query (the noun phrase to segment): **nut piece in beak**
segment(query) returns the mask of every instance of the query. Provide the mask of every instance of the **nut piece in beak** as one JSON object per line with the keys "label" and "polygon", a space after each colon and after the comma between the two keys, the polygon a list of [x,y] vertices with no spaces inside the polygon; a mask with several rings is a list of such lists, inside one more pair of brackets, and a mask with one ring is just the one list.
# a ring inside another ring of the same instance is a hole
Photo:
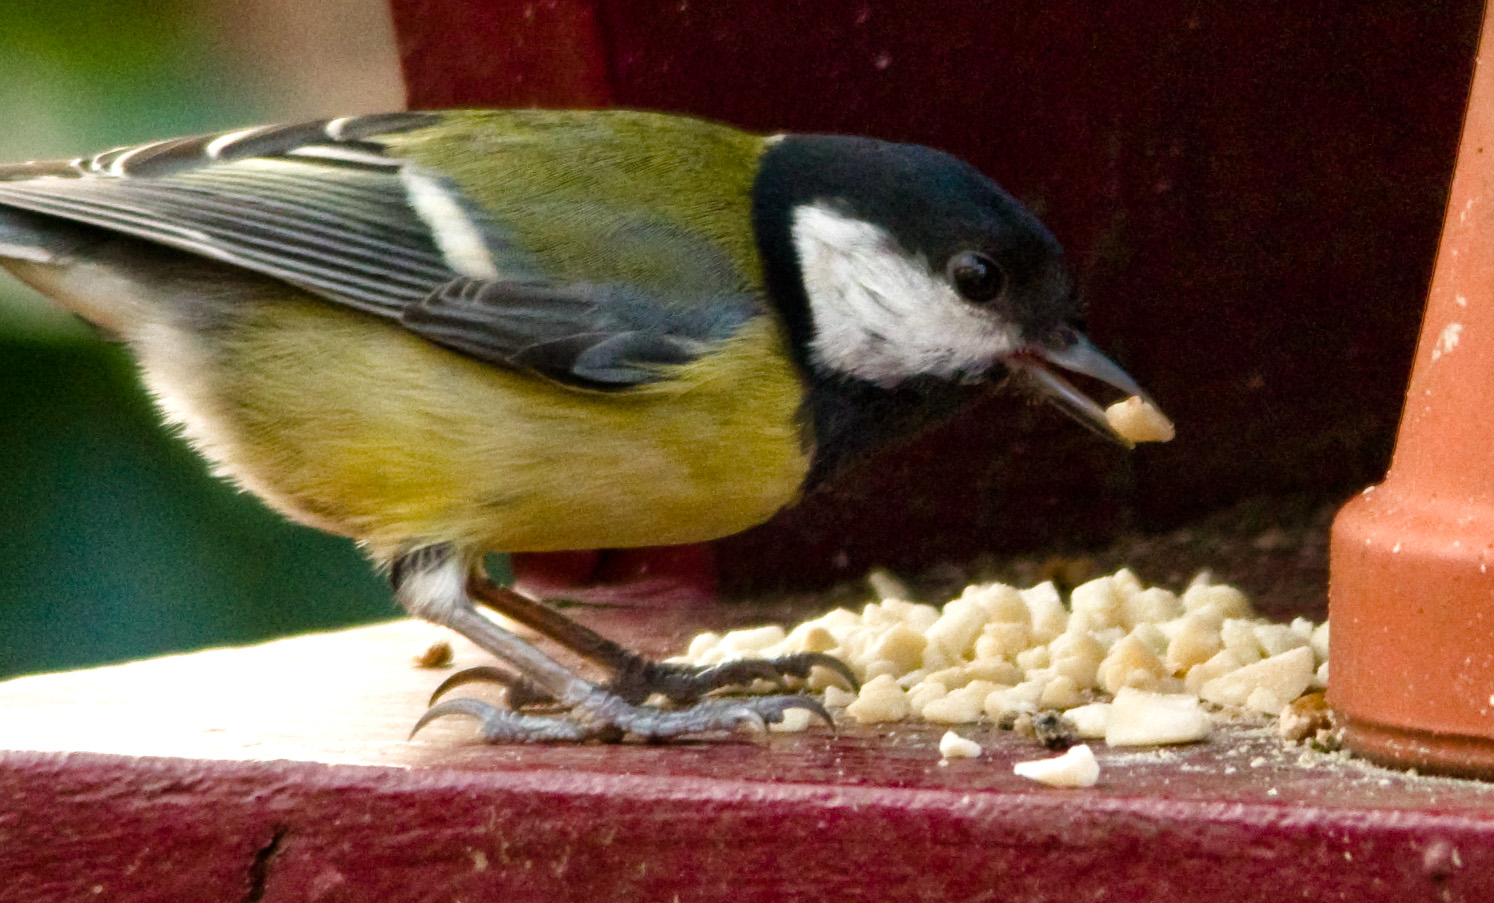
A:
{"label": "nut piece in beak", "polygon": [[1132,443],[1155,442],[1166,442],[1175,438],[1175,426],[1156,406],[1140,396],[1132,396],[1106,408],[1104,414],[1110,427],[1118,436]]}
{"label": "nut piece in beak", "polygon": [[[1140,441],[1168,441],[1174,433],[1172,425],[1136,382],[1121,368],[1102,353],[1082,334],[1068,333],[1068,344],[1060,348],[1038,346],[1008,360],[1009,368],[1065,413],[1086,427],[1130,447]],[[1058,374],[1057,369],[1086,376],[1124,392],[1128,398],[1111,409],[1121,408],[1119,424],[1110,413]]]}

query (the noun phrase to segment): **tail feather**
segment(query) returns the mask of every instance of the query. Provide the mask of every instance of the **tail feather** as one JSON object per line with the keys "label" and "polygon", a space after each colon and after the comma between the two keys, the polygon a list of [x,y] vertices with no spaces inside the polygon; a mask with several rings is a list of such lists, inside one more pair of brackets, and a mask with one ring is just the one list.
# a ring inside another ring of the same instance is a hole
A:
{"label": "tail feather", "polygon": [[79,227],[74,224],[20,210],[0,207],[0,266],[6,266],[12,261],[39,264],[52,263],[80,244]]}

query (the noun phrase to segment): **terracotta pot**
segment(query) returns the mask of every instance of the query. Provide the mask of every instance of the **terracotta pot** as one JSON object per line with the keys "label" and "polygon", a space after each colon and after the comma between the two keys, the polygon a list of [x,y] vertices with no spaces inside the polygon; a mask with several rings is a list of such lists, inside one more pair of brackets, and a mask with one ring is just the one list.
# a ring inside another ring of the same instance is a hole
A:
{"label": "terracotta pot", "polygon": [[1494,20],[1487,14],[1437,260],[1392,464],[1385,482],[1366,490],[1342,509],[1333,526],[1330,573],[1331,657],[1329,699],[1347,723],[1346,740],[1352,750],[1376,761],[1443,773],[1494,777],[1494,56]]}

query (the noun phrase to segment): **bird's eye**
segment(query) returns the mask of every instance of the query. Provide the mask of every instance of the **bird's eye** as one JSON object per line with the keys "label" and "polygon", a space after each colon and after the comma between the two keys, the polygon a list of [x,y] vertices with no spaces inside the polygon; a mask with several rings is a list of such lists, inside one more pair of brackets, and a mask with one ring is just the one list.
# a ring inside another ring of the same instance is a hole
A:
{"label": "bird's eye", "polygon": [[974,252],[961,252],[950,259],[947,269],[950,280],[961,296],[972,302],[981,303],[990,301],[1000,295],[1005,287],[1006,277],[999,264],[986,255]]}

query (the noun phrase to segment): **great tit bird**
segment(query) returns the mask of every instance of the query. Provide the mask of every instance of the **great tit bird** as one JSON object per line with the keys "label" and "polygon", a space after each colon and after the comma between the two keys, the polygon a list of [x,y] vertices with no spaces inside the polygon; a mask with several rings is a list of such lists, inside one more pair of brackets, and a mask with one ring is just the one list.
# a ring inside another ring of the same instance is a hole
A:
{"label": "great tit bird", "polygon": [[[506,709],[465,697],[434,703],[417,725],[454,712],[477,717],[489,742],[671,737],[779,720],[792,707],[825,713],[805,696],[722,697],[710,691],[759,679],[778,681],[824,666],[853,681],[842,663],[819,653],[700,669],[648,661],[485,576],[485,553],[693,544],[753,527],[854,463],[950,414],[1016,374],[1100,431],[1109,429],[1099,408],[1057,373],[1079,372],[1134,396],[1141,389],[1083,336],[1076,285],[1057,241],[1032,213],[974,168],[936,149],[854,137],[751,134],[697,119],[641,112],[447,111],[360,116],[162,141],[76,159],[0,166],[0,265],[130,347],[162,412],[223,475],[296,521],[352,538],[389,574],[397,599],[410,614],[457,630],[501,663],[458,676],[436,692],[475,677],[507,685]],[[476,610],[476,603],[495,609],[599,665],[610,677],[588,681]]]}

